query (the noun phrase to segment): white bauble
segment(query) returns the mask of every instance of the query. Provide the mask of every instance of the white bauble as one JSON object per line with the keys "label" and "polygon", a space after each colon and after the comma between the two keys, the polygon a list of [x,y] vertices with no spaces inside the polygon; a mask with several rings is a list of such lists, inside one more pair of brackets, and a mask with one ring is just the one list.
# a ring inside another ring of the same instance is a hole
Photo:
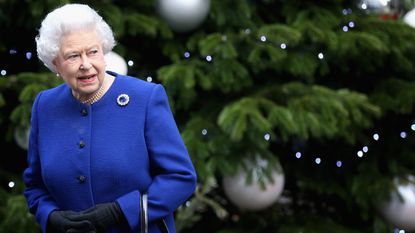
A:
{"label": "white bauble", "polygon": [[173,30],[182,32],[191,30],[195,28],[201,24],[209,13],[210,5],[210,0],[157,0],[157,6],[159,14],[164,18]]}
{"label": "white bauble", "polygon": [[265,190],[258,181],[258,173],[263,167],[263,161],[258,161],[257,159],[256,163],[248,163],[248,171],[252,172],[253,182],[248,184],[247,181],[247,171],[240,169],[235,176],[228,176],[223,178],[223,186],[225,194],[233,204],[243,210],[261,210],[269,207],[277,201],[283,191],[285,179],[282,169],[272,172],[273,183],[266,179],[265,182]]}
{"label": "white bauble", "polygon": [[360,8],[369,13],[386,13],[390,10],[390,6],[388,5],[388,1],[380,0],[362,0],[358,2],[359,9]]}
{"label": "white bauble", "polygon": [[403,18],[403,21],[409,25],[410,26],[415,28],[415,8],[411,10],[406,13]]}
{"label": "white bauble", "polygon": [[415,184],[413,183],[415,180],[412,176],[408,179],[412,182],[406,183],[401,183],[397,181],[395,183],[397,188],[391,194],[390,200],[380,205],[380,211],[385,218],[392,224],[397,227],[409,232],[415,232]]}
{"label": "white bauble", "polygon": [[30,127],[27,127],[19,126],[14,129],[14,137],[15,141],[19,147],[27,151],[29,143],[29,139]]}
{"label": "white bauble", "polygon": [[111,51],[106,54],[105,53],[106,70],[113,71],[119,74],[126,75],[128,71],[128,67],[126,62],[123,57],[122,57],[118,54],[112,51]]}

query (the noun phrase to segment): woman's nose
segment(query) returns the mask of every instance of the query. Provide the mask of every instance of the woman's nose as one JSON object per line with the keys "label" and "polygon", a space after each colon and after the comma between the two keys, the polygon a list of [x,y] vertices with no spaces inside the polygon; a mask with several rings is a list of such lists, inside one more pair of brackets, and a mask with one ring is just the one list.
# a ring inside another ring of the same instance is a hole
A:
{"label": "woman's nose", "polygon": [[80,66],[80,69],[83,70],[87,70],[91,68],[92,66],[91,62],[90,62],[88,57],[84,55],[82,55],[81,58],[82,58],[82,62]]}

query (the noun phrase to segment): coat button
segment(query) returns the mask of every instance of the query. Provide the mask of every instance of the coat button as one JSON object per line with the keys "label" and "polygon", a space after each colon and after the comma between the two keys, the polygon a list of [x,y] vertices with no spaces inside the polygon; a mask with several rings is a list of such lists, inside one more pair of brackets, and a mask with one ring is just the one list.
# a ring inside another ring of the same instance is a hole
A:
{"label": "coat button", "polygon": [[85,108],[81,110],[81,115],[83,116],[87,116],[88,114],[87,108],[86,110]]}
{"label": "coat button", "polygon": [[84,183],[86,179],[86,177],[82,175],[81,174],[78,178],[78,179],[80,183]]}
{"label": "coat button", "polygon": [[82,148],[86,147],[85,146],[85,143],[82,139],[79,143],[79,147]]}

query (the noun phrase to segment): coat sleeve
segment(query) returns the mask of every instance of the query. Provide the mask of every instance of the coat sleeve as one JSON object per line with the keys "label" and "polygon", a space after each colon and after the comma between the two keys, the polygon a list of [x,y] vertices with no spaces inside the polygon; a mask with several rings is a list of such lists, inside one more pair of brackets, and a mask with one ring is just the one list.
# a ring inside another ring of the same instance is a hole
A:
{"label": "coat sleeve", "polygon": [[27,161],[28,165],[23,174],[23,181],[25,185],[24,194],[27,201],[28,206],[30,213],[34,214],[37,220],[40,225],[42,232],[46,232],[46,227],[48,216],[53,209],[58,209],[57,205],[49,193],[43,182],[40,161],[38,149],[38,130],[37,119],[38,105],[41,94],[41,92],[36,98],[32,107],[31,123],[31,127],[30,131],[28,153]]}
{"label": "coat sleeve", "polygon": [[[192,195],[196,187],[196,172],[175,121],[168,102],[168,98],[162,85],[156,84],[153,89],[150,96],[146,112],[145,137],[147,149],[149,155],[150,167],[153,180],[147,190],[148,196],[148,220],[150,224],[156,220],[172,214],[172,213]],[[139,196],[139,191],[125,195],[117,200],[121,206],[131,228],[135,229],[139,228]],[[128,203],[136,203],[133,209]]]}

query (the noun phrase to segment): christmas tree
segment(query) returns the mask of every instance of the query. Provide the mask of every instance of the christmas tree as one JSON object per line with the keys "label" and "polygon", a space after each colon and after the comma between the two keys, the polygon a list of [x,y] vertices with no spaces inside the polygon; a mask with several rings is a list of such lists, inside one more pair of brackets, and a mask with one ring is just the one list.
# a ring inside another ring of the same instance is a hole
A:
{"label": "christmas tree", "polygon": [[[178,125],[198,173],[198,187],[194,195],[175,212],[177,232],[260,233],[264,232],[287,233],[323,233],[412,232],[415,228],[415,190],[414,186],[415,160],[415,126],[414,115],[415,93],[415,32],[409,14],[415,5],[414,1],[357,1],[197,0],[142,0],[128,1],[85,1],[98,11],[113,28],[118,43],[113,52],[121,56],[107,65],[124,70],[129,75],[165,86]],[[35,220],[28,212],[22,190],[21,174],[26,164],[27,142],[31,106],[38,91],[61,84],[62,80],[45,68],[37,58],[34,39],[43,16],[63,2],[56,1],[0,1],[0,38],[0,120],[2,155],[0,161],[0,231],[9,233],[40,232]]]}

